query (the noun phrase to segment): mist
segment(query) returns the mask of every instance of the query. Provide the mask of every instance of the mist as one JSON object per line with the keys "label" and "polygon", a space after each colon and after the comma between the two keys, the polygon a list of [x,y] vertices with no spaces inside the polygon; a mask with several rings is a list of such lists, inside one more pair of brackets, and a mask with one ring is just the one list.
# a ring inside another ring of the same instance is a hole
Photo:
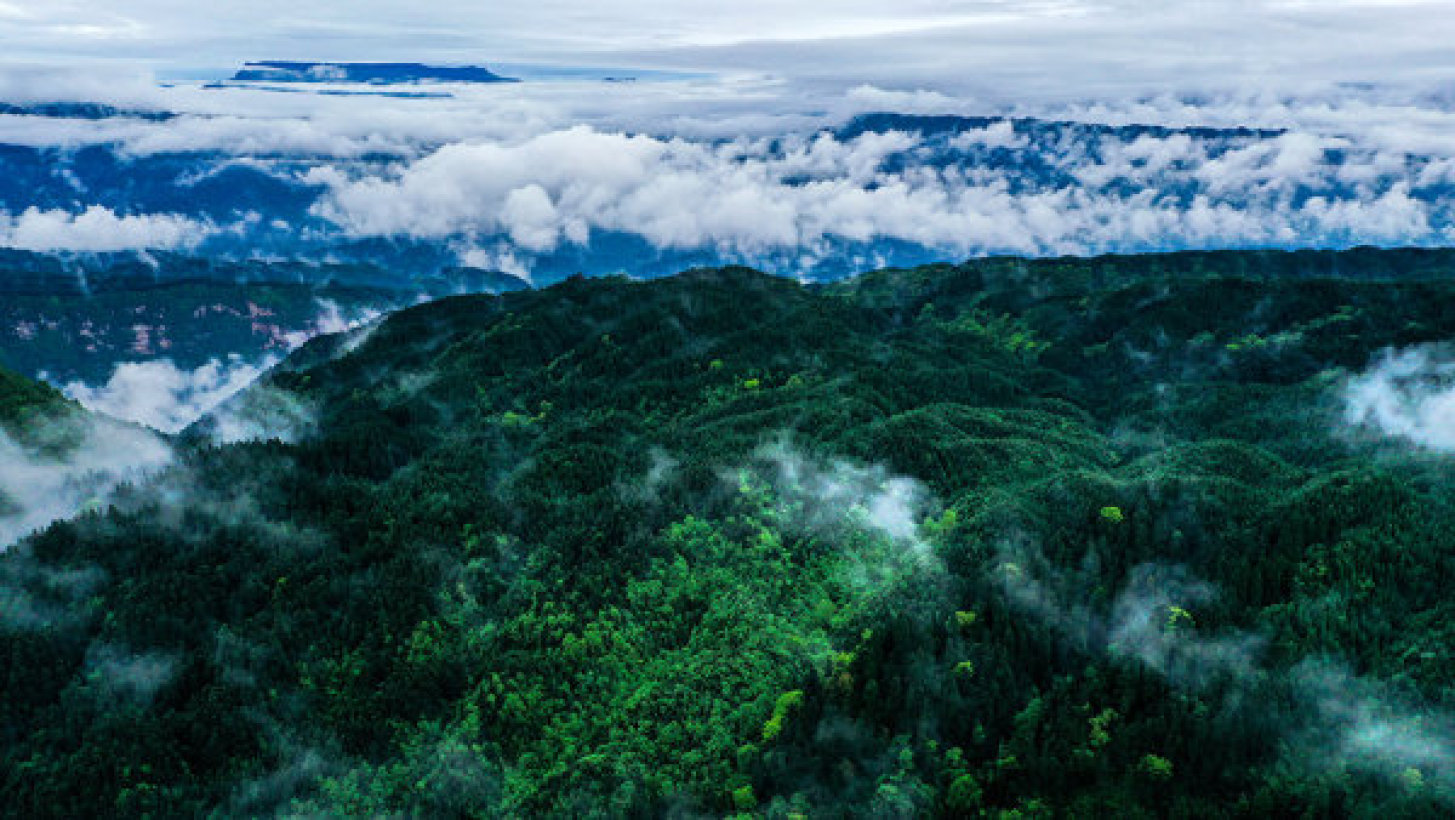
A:
{"label": "mist", "polygon": [[1384,436],[1437,452],[1455,452],[1455,357],[1446,346],[1431,345],[1401,350],[1386,350],[1378,354],[1368,369],[1350,378],[1344,393],[1345,421],[1354,427],[1374,430]]}
{"label": "mist", "polygon": [[0,432],[0,547],[8,547],[18,539],[57,520],[69,518],[86,509],[104,509],[117,488],[129,482],[138,481],[167,467],[174,461],[171,447],[153,432],[131,425],[76,413],[39,421],[27,431],[25,441]]}
{"label": "mist", "polygon": [[[1173,687],[1218,696],[1225,705],[1257,710],[1280,727],[1285,760],[1301,769],[1323,771],[1354,770],[1394,780],[1409,777],[1408,772],[1429,776],[1445,801],[1455,801],[1455,717],[1396,693],[1388,683],[1356,675],[1337,657],[1307,657],[1287,666],[1273,664],[1264,657],[1269,638],[1256,630],[1225,628],[1211,633],[1199,627],[1196,613],[1217,601],[1218,590],[1179,565],[1148,563],[1132,567],[1108,607],[1091,605],[1092,575],[1053,567],[1027,537],[1003,540],[999,548],[992,577],[1014,608],[1036,618],[1084,652],[1135,663],[1164,677]],[[1276,691],[1288,700],[1269,697]]]}

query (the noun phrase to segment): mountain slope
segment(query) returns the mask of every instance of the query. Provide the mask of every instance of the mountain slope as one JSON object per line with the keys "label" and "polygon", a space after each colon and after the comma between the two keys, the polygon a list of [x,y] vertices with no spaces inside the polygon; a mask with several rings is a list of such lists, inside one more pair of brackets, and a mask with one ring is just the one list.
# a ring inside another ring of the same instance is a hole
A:
{"label": "mountain slope", "polygon": [[[1448,657],[1451,463],[1347,423],[1347,396],[1386,347],[1441,357],[1454,289],[1438,259],[1424,276],[1392,278],[1380,271],[1421,267],[1408,253],[1363,251],[1342,255],[1201,254],[1027,263],[1010,259],[872,275],[814,288],[743,269],[696,270],[660,282],[577,278],[541,291],[451,298],[396,313],[370,332],[313,340],[253,390],[313,410],[304,436],[213,447],[205,421],[181,439],[177,465],[153,484],[121,493],[106,513],[54,526],[0,558],[14,600],[60,600],[42,620],[0,617],[5,666],[3,804],[21,816],[206,812],[471,816],[552,814],[972,815],[1005,810],[1127,816],[1443,812],[1452,797]],[[60,595],[62,578],[87,579],[83,594]]]}

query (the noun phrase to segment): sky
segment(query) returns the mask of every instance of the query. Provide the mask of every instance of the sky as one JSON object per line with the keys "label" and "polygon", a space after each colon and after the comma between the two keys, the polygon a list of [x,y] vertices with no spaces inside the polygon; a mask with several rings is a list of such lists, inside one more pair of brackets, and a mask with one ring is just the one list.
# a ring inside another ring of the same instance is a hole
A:
{"label": "sky", "polygon": [[1455,18],[1450,0],[904,0],[893,2],[862,0],[742,0],[729,4],[696,0],[598,0],[594,2],[543,0],[528,3],[320,1],[303,4],[282,0],[200,3],[171,0],[0,0],[0,36],[5,62],[56,64],[129,61],[166,75],[225,71],[244,59],[396,60],[481,63],[530,61],[758,73],[816,86],[921,88],[1007,99],[1022,95],[1068,98],[1256,87],[1291,91],[1343,82],[1453,89]]}
{"label": "sky", "polygon": [[[730,4],[692,0],[503,3],[261,0],[206,4],[165,0],[0,0],[0,102],[91,101],[180,112],[171,122],[0,115],[0,143],[45,149],[108,145],[127,158],[210,151],[316,193],[306,218],[275,213],[191,213],[118,202],[59,163],[47,172],[64,188],[48,198],[0,195],[0,246],[42,251],[196,250],[211,239],[316,230],[347,239],[385,238],[446,243],[464,261],[530,275],[532,256],[588,248],[602,234],[634,235],[661,252],[707,251],[794,271],[847,244],[912,243],[949,258],[986,253],[1057,254],[1209,247],[1448,243],[1455,235],[1455,25],[1455,0],[899,0],[743,0]],[[485,65],[526,74],[543,65],[674,71],[673,79],[612,86],[594,79],[451,88],[448,99],[390,100],[203,88],[249,59],[378,60]],[[1264,127],[1290,132],[1258,144],[1175,135],[1126,140],[1086,133],[1036,140],[991,129],[944,144],[895,137],[824,141],[814,134],[871,111],[1036,117],[1087,123]],[[1013,151],[1015,164],[997,164],[996,151]],[[1018,169],[1048,167],[1053,171],[1033,178]]]}

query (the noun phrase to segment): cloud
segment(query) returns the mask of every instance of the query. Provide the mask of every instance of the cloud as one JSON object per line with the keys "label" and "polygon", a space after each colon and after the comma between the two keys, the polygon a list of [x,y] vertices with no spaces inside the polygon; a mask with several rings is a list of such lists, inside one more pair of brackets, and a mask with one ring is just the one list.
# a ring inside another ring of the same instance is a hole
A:
{"label": "cloud", "polygon": [[1211,247],[1374,244],[1439,244],[1455,236],[1452,202],[1443,177],[1422,187],[1407,158],[1393,158],[1339,138],[1294,133],[1270,138],[1224,134],[1148,133],[1132,136],[1067,126],[1035,128],[1001,122],[945,137],[912,130],[873,132],[842,139],[829,134],[709,142],[605,132],[581,125],[512,142],[461,142],[379,173],[324,165],[307,177],[328,191],[313,211],[351,235],[476,242],[499,237],[524,255],[589,246],[594,237],[609,233],[637,236],[659,250],[710,249],[731,259],[752,261],[776,254],[826,252],[846,244],[907,243],[952,256],[1004,253],[1047,255]]}
{"label": "cloud", "polygon": [[[34,630],[73,623],[106,579],[105,573],[97,567],[78,569],[53,569],[41,565],[28,553],[20,556],[12,555],[0,564],[0,626],[16,630]],[[0,542],[0,549],[21,550],[26,548],[10,546],[8,542]],[[7,526],[0,518],[0,527]]]}
{"label": "cloud", "polygon": [[909,550],[919,561],[935,561],[932,548],[919,534],[919,526],[930,499],[929,490],[913,478],[893,475],[881,466],[861,466],[844,461],[820,462],[799,451],[784,437],[759,449],[754,457],[771,468],[770,476],[777,493],[792,510],[788,520],[801,529],[822,532],[833,532],[847,526],[875,533]]}
{"label": "cloud", "polygon": [[759,447],[748,467],[726,472],[723,477],[748,497],[755,497],[763,489],[771,489],[774,517],[784,531],[821,538],[839,551],[841,580],[849,592],[892,607],[899,613],[930,617],[943,614],[946,569],[935,547],[919,528],[934,502],[930,490],[914,478],[893,474],[880,465],[858,465],[842,460],[823,461],[801,451],[785,436]]}
{"label": "cloud", "polygon": [[137,653],[118,645],[93,643],[88,649],[85,661],[84,674],[100,696],[112,700],[121,700],[145,706],[149,704],[158,691],[174,679],[177,671],[178,659],[175,654],[155,652]]}
{"label": "cloud", "polygon": [[92,387],[78,381],[65,386],[62,392],[92,411],[144,425],[165,433],[177,433],[250,385],[277,360],[269,358],[258,364],[248,362],[235,355],[223,360],[214,359],[191,371],[181,369],[168,359],[118,364],[106,384]]}
{"label": "cloud", "polygon": [[[93,386],[80,381],[69,382],[61,392],[93,412],[146,426],[166,434],[178,433],[209,414],[213,415],[208,431],[220,444],[265,437],[291,441],[312,429],[313,410],[291,393],[268,387],[253,387],[260,377],[282,360],[274,354],[253,362],[237,354],[212,359],[190,371],[165,358],[117,364],[106,383]],[[317,298],[318,313],[305,327],[287,334],[284,340],[291,351],[319,335],[349,333],[340,350],[346,354],[365,342],[383,312],[366,306],[344,309],[335,300]]]}
{"label": "cloud", "polygon": [[1381,353],[1370,369],[1350,379],[1344,394],[1346,421],[1352,425],[1375,428],[1385,435],[1436,451],[1455,452],[1455,357],[1442,347],[1423,346],[1404,350],[1387,350]]}
{"label": "cloud", "polygon": [[[344,344],[344,352],[350,352],[365,342],[380,318],[385,314],[382,310],[367,306],[354,306],[346,309],[334,300],[326,298],[315,298],[318,311],[311,321],[302,329],[288,333],[284,338],[289,350],[295,350],[311,339],[319,336],[346,333],[351,334]],[[276,363],[269,361],[268,366]]]}
{"label": "cloud", "polygon": [[1410,770],[1418,771],[1421,780],[1430,778],[1446,800],[1455,799],[1455,722],[1450,715],[1420,707],[1396,695],[1389,686],[1353,675],[1345,664],[1325,659],[1306,659],[1290,672],[1296,689],[1305,703],[1311,704],[1321,719],[1296,737],[1308,760],[1325,769],[1348,768],[1375,773],[1390,778],[1407,778]]}
{"label": "cloud", "polygon": [[84,509],[104,507],[117,487],[163,469],[173,461],[172,449],[153,433],[133,426],[76,414],[36,422],[24,442],[0,433],[0,547],[8,546],[20,538],[59,519],[71,517]]}
{"label": "cloud", "polygon": [[194,249],[215,230],[200,222],[179,215],[159,214],[119,215],[109,208],[94,205],[76,213],[62,210],[47,210],[31,207],[16,216],[0,210],[0,247],[43,252],[58,251],[102,252],[153,249]]}
{"label": "cloud", "polygon": [[[52,59],[43,59],[33,62],[21,62],[13,59],[0,62],[0,100],[11,103],[89,102],[106,101],[128,106],[155,107],[163,96],[156,83],[154,72],[143,64],[93,60],[74,61],[69,64],[58,64]],[[26,11],[30,20],[35,18],[37,9],[28,2]],[[4,12],[0,10],[0,32],[6,24]]]}
{"label": "cloud", "polygon": [[766,73],[845,88],[867,82],[977,91],[1007,99],[1060,94],[1073,99],[1111,89],[1126,97],[1176,87],[1300,86],[1313,79],[1409,82],[1450,76],[1452,23],[1441,1],[1383,3],[1216,0],[1192,4],[1149,4],[1132,0],[965,0],[898,2],[883,0],[816,0],[788,6],[768,0],[735,3],[556,0],[505,7],[446,1],[420,10],[378,0],[312,3],[305,14],[281,0],[264,0],[235,8],[190,9],[162,0],[131,0],[107,10],[72,0],[57,0],[0,16],[0,39],[12,44],[11,59],[116,61],[133,59],[218,73],[261,52],[321,59],[466,61],[473,60],[591,61],[596,64]]}
{"label": "cloud", "polygon": [[311,434],[316,428],[317,409],[314,404],[291,392],[266,385],[255,385],[224,402],[201,419],[198,429],[215,442],[221,444],[260,440],[296,441]]}
{"label": "cloud", "polygon": [[[105,145],[128,157],[212,151],[259,162],[314,203],[316,221],[268,234],[267,248],[377,237],[442,243],[525,275],[553,253],[552,270],[630,267],[636,260],[610,257],[621,236],[644,244],[643,258],[744,261],[787,272],[998,253],[1047,255],[1196,248],[1376,244],[1446,245],[1455,240],[1455,111],[1450,83],[1455,20],[1430,3],[1218,3],[1150,8],[1117,0],[817,5],[798,8],[618,3],[588,8],[564,2],[489,13],[490,26],[469,26],[483,12],[448,2],[421,22],[377,3],[312,9],[306,20],[257,12],[194,16],[149,0],[130,0],[125,11],[99,15],[77,3],[57,3],[0,19],[40,43],[53,26],[131,30],[125,38],[72,37],[64,47],[37,49],[30,64],[0,65],[0,98],[96,99],[179,114],[172,119],[0,116],[0,141],[36,146]],[[476,59],[478,55],[541,60],[552,54],[600,64],[708,71],[631,83],[544,80],[503,87],[448,87],[449,99],[349,98],[201,87],[195,78],[225,76],[241,57],[256,57],[259,42],[318,59]],[[72,192],[10,203],[16,214],[0,218],[0,244],[37,249],[205,248],[215,235],[261,228],[218,227],[191,214],[113,212],[114,196],[56,211]],[[858,113],[882,109],[928,114],[1041,116],[1093,122],[1272,126],[1291,130],[1281,138],[1230,140],[1191,134],[1118,137],[1083,129],[1039,139],[1007,123],[903,145],[819,135]],[[194,78],[162,89],[148,80],[154,71]],[[126,57],[142,41],[147,64]],[[885,248],[913,248],[901,260]]]}

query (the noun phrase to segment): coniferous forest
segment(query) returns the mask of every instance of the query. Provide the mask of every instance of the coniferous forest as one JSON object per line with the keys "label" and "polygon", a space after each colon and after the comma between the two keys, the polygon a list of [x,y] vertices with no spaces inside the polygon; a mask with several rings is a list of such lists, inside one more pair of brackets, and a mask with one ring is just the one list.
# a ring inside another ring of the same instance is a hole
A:
{"label": "coniferous forest", "polygon": [[[804,285],[744,268],[696,269],[668,279],[575,278],[539,291],[444,298],[305,345],[228,408],[270,432],[219,445],[213,417],[165,440],[154,469],[0,553],[0,814],[22,818],[248,816],[1236,817],[1447,816],[1455,807],[1455,595],[1455,438],[1449,434],[1455,366],[1455,252],[1355,250],[1344,252],[1233,252],[978,262],[870,273],[832,285]],[[0,373],[4,443],[34,463],[75,463],[74,490],[97,443],[138,431],[93,417],[46,386]],[[0,498],[7,516],[32,501]]]}

